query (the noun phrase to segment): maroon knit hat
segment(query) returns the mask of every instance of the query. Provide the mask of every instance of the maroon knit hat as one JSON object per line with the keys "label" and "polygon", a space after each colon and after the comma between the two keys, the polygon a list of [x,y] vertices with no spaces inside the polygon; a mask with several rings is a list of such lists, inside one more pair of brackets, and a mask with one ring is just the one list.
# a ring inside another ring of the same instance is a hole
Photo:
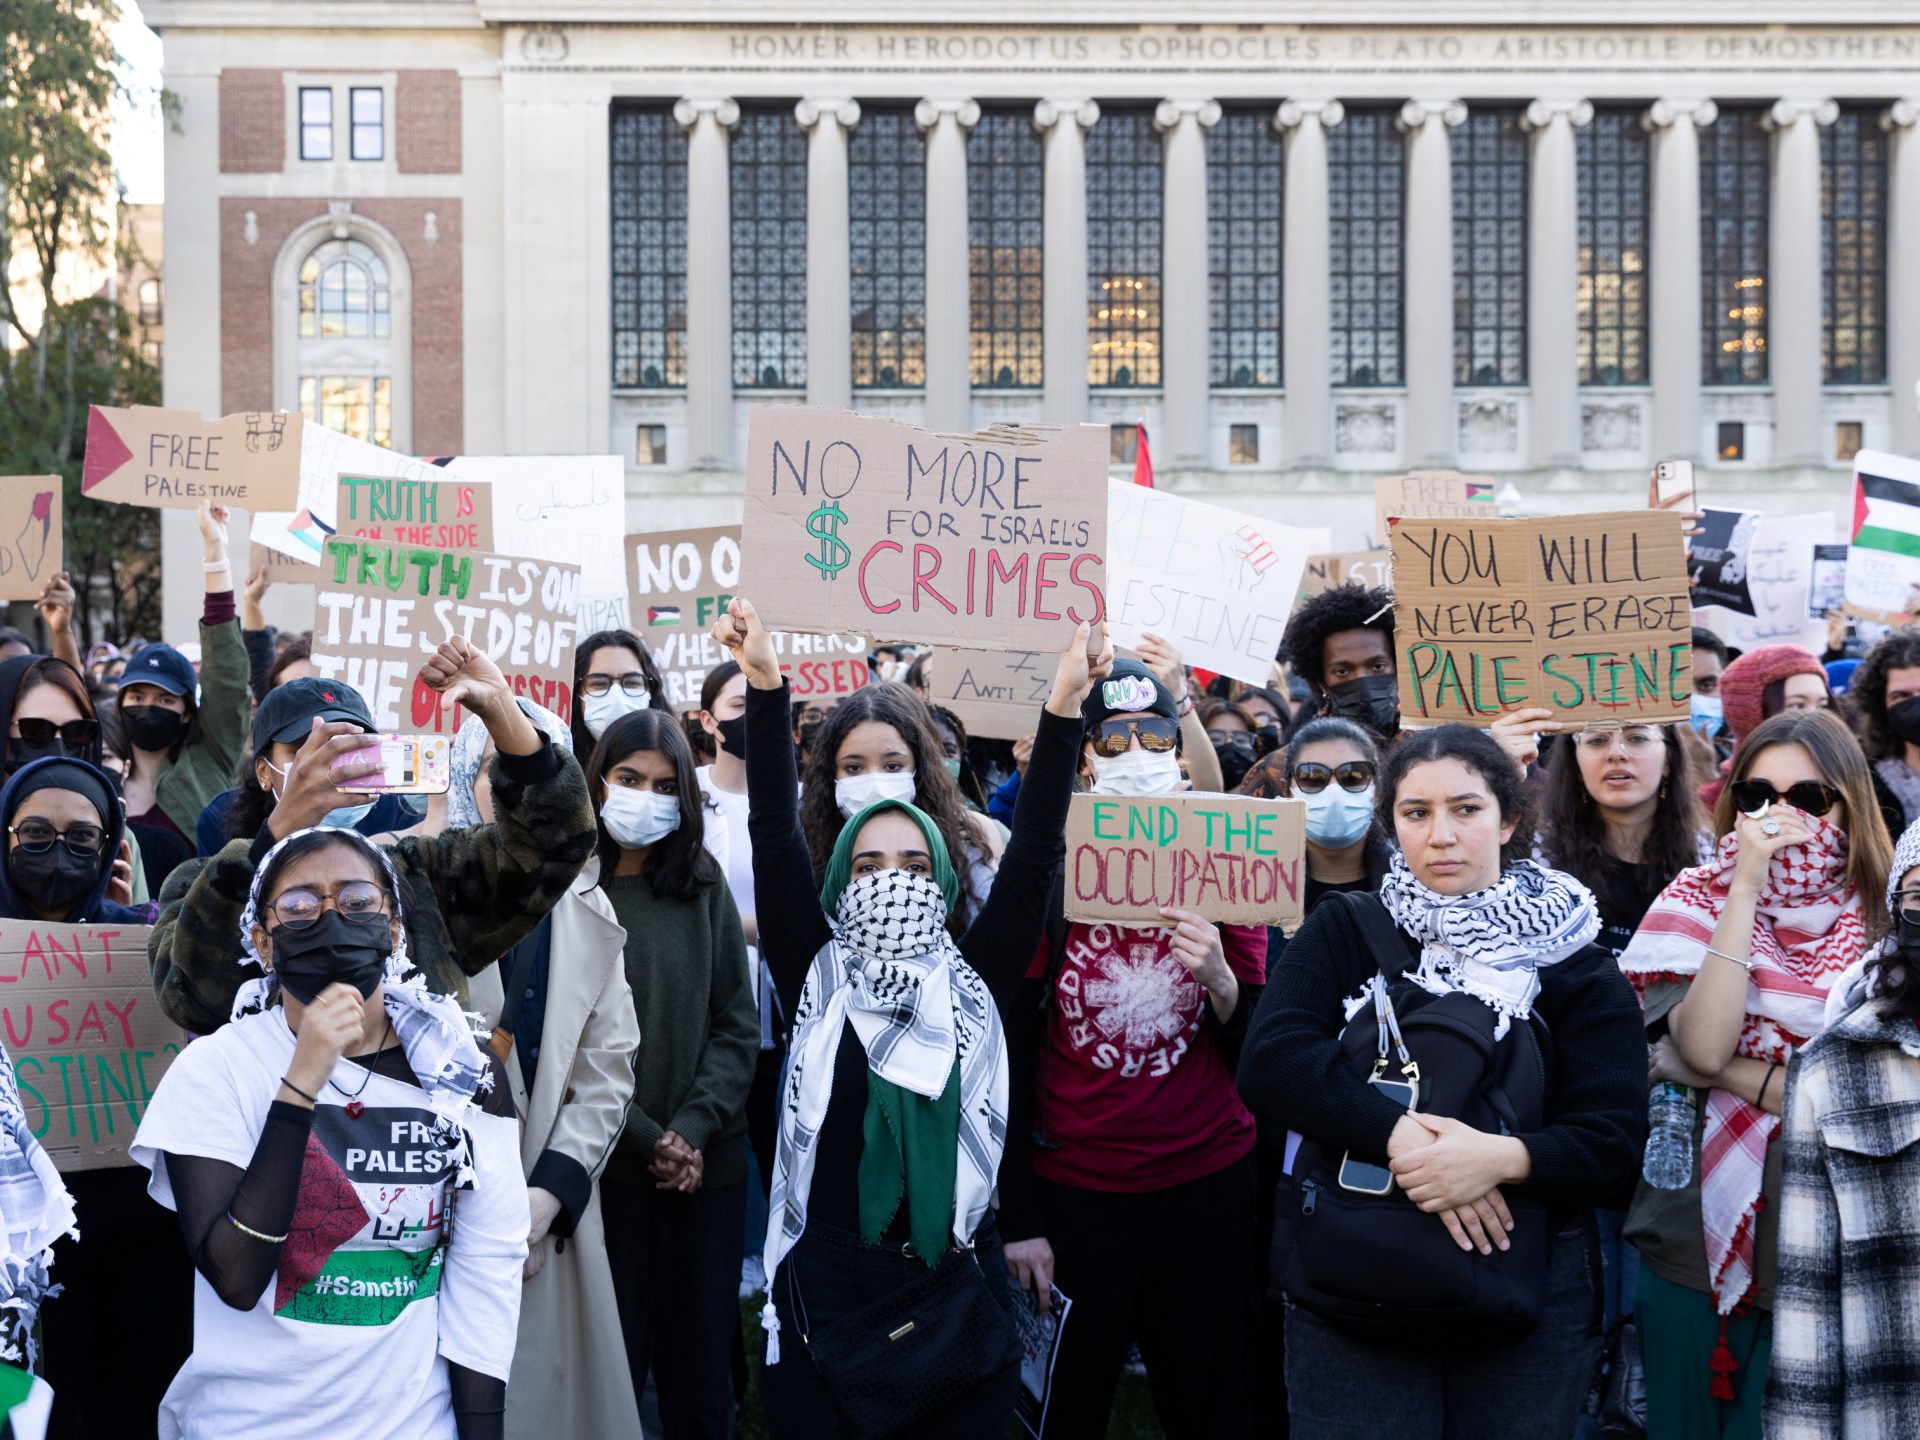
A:
{"label": "maroon knit hat", "polygon": [[1719,693],[1726,722],[1736,741],[1741,742],[1763,722],[1763,691],[1775,681],[1801,674],[1816,675],[1825,683],[1825,671],[1818,658],[1806,649],[1791,645],[1771,645],[1749,650],[1725,668],[1720,677]]}

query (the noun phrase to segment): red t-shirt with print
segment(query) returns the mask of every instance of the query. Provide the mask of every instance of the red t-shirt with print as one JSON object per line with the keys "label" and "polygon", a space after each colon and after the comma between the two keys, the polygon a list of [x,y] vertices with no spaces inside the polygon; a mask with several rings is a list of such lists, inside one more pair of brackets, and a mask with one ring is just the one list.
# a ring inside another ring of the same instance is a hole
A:
{"label": "red t-shirt with print", "polygon": [[[1034,1172],[1047,1181],[1110,1192],[1133,1193],[1162,1189],[1213,1174],[1251,1152],[1256,1128],[1203,1021],[1207,992],[1168,947],[1173,930],[1077,922],[1070,925],[1053,993],[1036,1100],[1036,1122],[1058,1149],[1033,1149]],[[1264,985],[1268,935],[1265,927],[1219,926],[1228,965],[1242,985]],[[1045,979],[1050,955],[1044,942],[1028,972],[1029,979]]]}

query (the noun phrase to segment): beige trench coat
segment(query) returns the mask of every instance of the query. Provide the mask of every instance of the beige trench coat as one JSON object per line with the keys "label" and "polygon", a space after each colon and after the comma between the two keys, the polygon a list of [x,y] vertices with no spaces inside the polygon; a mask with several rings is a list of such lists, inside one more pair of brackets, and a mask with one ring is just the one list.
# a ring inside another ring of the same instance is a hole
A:
{"label": "beige trench coat", "polygon": [[[539,1065],[532,1094],[526,1090],[517,1053],[506,1064],[522,1126],[522,1163],[528,1174],[546,1149],[556,1149],[580,1163],[597,1181],[589,1204],[563,1251],[548,1237],[546,1266],[523,1289],[516,1353],[507,1390],[505,1431],[510,1440],[640,1440],[642,1434],[607,1257],[597,1182],[619,1136],[634,1087],[634,1061],[641,1035],[623,961],[624,933],[603,893],[596,888],[597,862],[591,862],[553,911],[550,973]],[[476,979],[474,1003],[496,1024],[502,999],[497,965],[484,972],[486,994]]]}

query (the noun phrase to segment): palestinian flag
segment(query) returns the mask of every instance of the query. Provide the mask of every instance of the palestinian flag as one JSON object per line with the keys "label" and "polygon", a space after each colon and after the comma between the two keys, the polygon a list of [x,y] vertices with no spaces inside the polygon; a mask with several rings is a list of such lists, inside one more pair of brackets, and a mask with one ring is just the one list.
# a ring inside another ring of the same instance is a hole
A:
{"label": "palestinian flag", "polygon": [[1851,544],[1856,548],[1880,551],[1920,561],[1920,484],[1857,468],[1854,479],[1854,523]]}
{"label": "palestinian flag", "polygon": [[681,618],[680,607],[648,607],[648,627],[670,626],[679,625]]}
{"label": "palestinian flag", "polygon": [[1464,486],[1464,501],[1492,505],[1496,503],[1496,485],[1491,482],[1465,481]]}

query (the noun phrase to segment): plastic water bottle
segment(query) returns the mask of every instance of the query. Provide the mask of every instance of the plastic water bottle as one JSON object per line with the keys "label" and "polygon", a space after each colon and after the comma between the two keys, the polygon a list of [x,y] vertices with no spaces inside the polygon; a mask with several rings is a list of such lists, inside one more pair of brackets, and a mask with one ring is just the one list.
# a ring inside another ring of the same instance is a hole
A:
{"label": "plastic water bottle", "polygon": [[1690,1183],[1693,1171],[1693,1137],[1695,1114],[1689,1089],[1672,1082],[1662,1082],[1654,1086],[1650,1094],[1650,1127],[1643,1163],[1643,1177],[1648,1185],[1664,1190],[1682,1190]]}

